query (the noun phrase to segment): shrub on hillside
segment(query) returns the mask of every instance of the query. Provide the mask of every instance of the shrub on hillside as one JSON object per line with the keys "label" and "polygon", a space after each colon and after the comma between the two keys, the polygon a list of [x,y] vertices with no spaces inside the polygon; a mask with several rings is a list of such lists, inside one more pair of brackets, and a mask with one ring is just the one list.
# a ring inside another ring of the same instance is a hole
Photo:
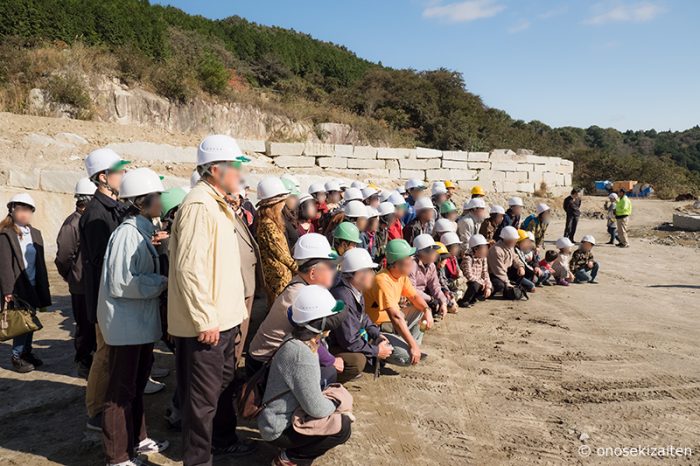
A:
{"label": "shrub on hillside", "polygon": [[203,89],[212,94],[219,95],[224,93],[228,86],[230,74],[222,62],[211,54],[205,54],[201,59],[197,66],[197,73]]}
{"label": "shrub on hillside", "polygon": [[91,110],[92,106],[92,101],[81,79],[74,75],[69,74],[65,76],[56,75],[51,77],[48,82],[46,89],[48,91],[49,97],[54,103],[69,105],[76,108],[75,117],[81,119],[87,119],[91,118],[92,114]]}
{"label": "shrub on hillside", "polygon": [[176,64],[169,63],[156,69],[151,79],[157,93],[177,103],[185,103],[191,100],[196,94],[198,90],[197,85],[195,81],[188,70],[183,67]]}

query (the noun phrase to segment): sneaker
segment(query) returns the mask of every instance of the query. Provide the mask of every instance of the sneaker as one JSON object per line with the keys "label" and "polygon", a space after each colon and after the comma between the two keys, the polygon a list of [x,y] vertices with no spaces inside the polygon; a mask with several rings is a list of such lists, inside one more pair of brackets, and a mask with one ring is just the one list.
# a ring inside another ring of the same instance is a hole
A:
{"label": "sneaker", "polygon": [[43,361],[35,356],[32,352],[26,352],[28,353],[24,353],[19,357],[23,360],[29,363],[35,367],[36,368],[37,368],[43,365]]}
{"label": "sneaker", "polygon": [[108,466],[145,466],[146,464],[141,460],[137,458],[133,458],[124,462],[116,463],[108,463]]}
{"label": "sneaker", "polygon": [[12,365],[15,371],[19,373],[27,373],[35,370],[35,366],[21,357],[12,356],[11,359]]}
{"label": "sneaker", "polygon": [[98,413],[98,414],[94,416],[89,418],[86,424],[86,429],[90,431],[98,432],[102,433],[102,413]]}
{"label": "sneaker", "polygon": [[159,453],[165,450],[170,446],[169,441],[165,440],[159,442],[151,438],[147,438],[142,440],[136,448],[136,454],[142,454]]}
{"label": "sneaker", "polygon": [[296,466],[296,464],[287,457],[286,453],[283,449],[273,460],[271,464],[273,466]]}
{"label": "sneaker", "polygon": [[212,447],[212,455],[218,458],[229,457],[240,457],[249,455],[253,453],[257,450],[257,446],[253,443],[246,441],[239,441],[233,444],[223,447]]}
{"label": "sneaker", "polygon": [[150,377],[149,378],[147,384],[144,391],[145,394],[154,394],[159,392],[165,389],[165,384],[154,380]]}
{"label": "sneaker", "polygon": [[162,367],[157,367],[153,366],[151,370],[150,376],[153,378],[163,378],[168,376],[170,372],[169,369]]}

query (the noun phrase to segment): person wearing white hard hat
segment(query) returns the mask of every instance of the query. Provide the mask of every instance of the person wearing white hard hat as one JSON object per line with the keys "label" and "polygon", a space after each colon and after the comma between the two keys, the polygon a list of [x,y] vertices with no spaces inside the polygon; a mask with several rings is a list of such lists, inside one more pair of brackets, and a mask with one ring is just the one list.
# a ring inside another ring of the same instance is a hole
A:
{"label": "person wearing white hard hat", "polygon": [[457,229],[457,223],[446,218],[441,218],[436,220],[432,231],[432,235],[435,240],[438,241],[444,233],[451,232],[456,233]]}
{"label": "person wearing white hard hat", "polygon": [[366,187],[361,190],[363,199],[363,202],[367,205],[372,207],[376,209],[379,205],[380,202],[379,197],[379,191],[372,187]]}
{"label": "person wearing white hard hat", "polygon": [[369,213],[366,205],[360,201],[348,201],[343,208],[345,221],[350,222],[356,225],[360,233],[364,232],[368,223]]}
{"label": "person wearing white hard hat", "polygon": [[482,222],[486,219],[487,215],[486,208],[486,204],[484,200],[480,198],[474,198],[464,202],[462,216],[457,220],[458,228],[457,232],[462,244],[463,251],[467,252],[468,248],[467,245],[471,236],[478,233],[481,227]]}
{"label": "person wearing white hard hat", "polygon": [[83,266],[82,259],[80,255],[80,236],[79,223],[86,206],[92,198],[97,188],[87,176],[77,182],[74,192],[75,204],[75,209],[64,221],[57,235],[57,250],[56,257],[54,262],[60,275],[68,284],[69,292],[71,296],[71,306],[75,323],[74,342],[75,352],[74,361],[77,366],[78,376],[87,379],[92,361],[92,353],[96,350],[95,331],[95,326],[88,320],[82,274]]}
{"label": "person wearing white hard hat", "polygon": [[599,270],[599,264],[594,258],[592,250],[596,243],[595,238],[591,235],[584,235],[581,240],[579,247],[573,254],[571,259],[570,268],[574,275],[575,283],[590,283],[595,284],[597,275]]}
{"label": "person wearing white hard hat", "polygon": [[285,180],[291,183],[297,190],[301,190],[301,185],[298,179],[292,175],[288,173],[285,173],[280,177],[284,183]]}
{"label": "person wearing white hard hat", "polygon": [[403,218],[405,215],[407,207],[407,202],[401,193],[398,190],[391,193],[387,201],[394,205],[394,221],[390,225],[387,233],[388,237],[387,236],[388,241],[395,239],[403,239]]}
{"label": "person wearing white hard hat", "polygon": [[505,212],[504,218],[494,236],[496,240],[500,239],[501,230],[506,226],[512,226],[517,229],[520,229],[521,218],[524,205],[522,198],[515,196],[517,197],[511,197],[508,201],[508,207]]}
{"label": "person wearing white hard hat", "polygon": [[88,203],[79,221],[79,238],[80,256],[83,263],[83,278],[82,283],[84,291],[87,319],[95,328],[95,348],[88,378],[86,393],[86,403],[88,418],[87,429],[101,432],[102,426],[102,415],[108,380],[108,357],[103,337],[97,323],[98,294],[105,253],[110,236],[124,218],[127,208],[119,199],[119,190],[128,163],[110,148],[102,148],[91,152],[85,159],[87,175],[97,188],[92,198]]}
{"label": "person wearing white hard hat", "polygon": [[378,210],[379,218],[376,236],[376,241],[377,245],[376,250],[376,255],[372,258],[376,261],[381,263],[384,257],[384,253],[388,242],[390,239],[390,230],[393,224],[397,221],[399,222],[399,228],[401,228],[400,220],[397,219],[395,206],[389,200],[384,202],[380,203]]}
{"label": "person wearing white hard hat", "polygon": [[501,239],[489,248],[487,259],[487,263],[493,290],[493,293],[503,292],[504,299],[520,299],[518,293],[513,290],[514,288],[510,281],[509,272],[514,273],[518,277],[523,277],[525,273],[525,268],[515,252],[515,246],[520,236],[514,227],[510,226],[502,228]]}
{"label": "person wearing white hard hat", "polygon": [[569,238],[565,237],[561,237],[556,240],[555,246],[558,250],[558,256],[552,264],[552,267],[554,271],[554,277],[558,285],[567,286],[575,279],[574,275],[570,269],[570,265],[571,261],[573,244]]}
{"label": "person wearing white hard hat", "polygon": [[406,211],[402,220],[404,225],[407,225],[415,219],[416,213],[414,206],[417,200],[423,197],[424,192],[427,188],[422,181],[415,179],[409,179],[404,186],[407,194],[406,199]]}
{"label": "person wearing white hard hat", "polygon": [[351,183],[351,187],[353,188],[360,189],[360,190],[367,187],[367,184],[363,182],[355,180]]}
{"label": "person wearing white hard hat", "polygon": [[459,307],[472,307],[479,300],[487,299],[491,296],[493,288],[490,278],[488,267],[487,258],[489,250],[489,243],[481,234],[475,234],[470,237],[467,246],[467,251],[462,258],[461,267],[462,272],[467,282],[466,290],[463,296],[458,302]]}
{"label": "person wearing white hard hat", "polygon": [[213,135],[205,138],[199,145],[197,153],[197,170],[203,177],[184,199],[175,218],[169,241],[168,331],[175,341],[178,389],[182,413],[182,452],[184,464],[206,464],[212,461],[212,455],[243,455],[253,452],[254,446],[238,440],[236,433],[236,415],[232,405],[222,400],[231,400],[235,387],[231,384],[236,365],[236,343],[241,323],[249,318],[245,299],[255,293],[254,277],[257,264],[248,263],[255,254],[250,247],[244,248],[243,223],[227,202],[227,194],[241,191],[241,166],[246,160],[234,139],[224,135]]}
{"label": "person wearing white hard hat", "polygon": [[[31,225],[36,206],[34,199],[27,192],[13,195],[7,204],[8,213],[0,223],[0,291],[4,309],[7,305],[21,310],[27,308],[42,309],[52,305],[44,253],[44,242],[40,231]],[[32,344],[34,331],[30,331],[12,338],[11,355],[12,368],[19,373],[27,373],[42,365],[43,361],[34,355]]]}
{"label": "person wearing white hard hat", "polygon": [[299,198],[297,217],[298,223],[298,232],[299,236],[303,236],[305,234],[315,232],[315,228],[314,221],[317,217],[317,206],[314,198],[309,194],[302,194]]}
{"label": "person wearing white hard hat", "polygon": [[398,186],[396,189],[396,190],[406,201],[408,194],[405,187],[406,186]]}
{"label": "person wearing white hard hat", "polygon": [[489,218],[485,219],[480,226],[479,233],[487,239],[491,244],[495,243],[495,234],[499,227],[503,221],[505,214],[505,209],[499,205],[492,205],[489,214]]}
{"label": "person wearing white hard hat", "polygon": [[421,197],[415,201],[413,208],[415,212],[415,218],[406,224],[403,229],[403,237],[407,242],[412,243],[415,238],[422,234],[426,234],[431,235],[435,224],[436,211],[429,197]]}
{"label": "person wearing white hard hat", "polygon": [[340,185],[337,181],[332,180],[325,183],[324,187],[327,197],[326,201],[328,205],[329,210],[333,210],[339,206],[342,200],[342,193]]}
{"label": "person wearing white hard hat", "polygon": [[[293,253],[298,272],[272,303],[268,313],[251,340],[246,359],[246,371],[251,376],[265,364],[269,361],[292,330],[292,326],[287,316],[287,311],[294,301],[299,291],[307,285],[317,285],[329,289],[333,284],[335,279],[337,254],[333,251],[328,241],[324,236],[317,233],[310,233],[300,237],[295,245]],[[341,361],[337,361],[332,356],[328,359],[329,354],[324,348],[319,351],[319,358],[324,356],[322,376],[315,382],[320,385],[334,382],[338,373],[342,371]]]}
{"label": "person wearing white hard hat", "polygon": [[608,201],[603,205],[607,212],[606,219],[606,223],[607,231],[610,236],[609,240],[606,244],[614,245],[616,240],[619,241],[619,238],[617,234],[617,222],[615,214],[616,206],[618,199],[618,195],[615,193],[610,193],[608,197]]}
{"label": "person wearing white hard hat", "polygon": [[413,241],[413,246],[416,250],[414,262],[409,278],[414,287],[430,307],[433,312],[433,316],[437,318],[441,318],[445,316],[447,312],[448,298],[443,291],[439,279],[437,269],[435,264],[437,257],[437,251],[439,247],[430,234],[422,234],[417,236]]}
{"label": "person wearing white hard hat", "polygon": [[363,201],[362,191],[358,188],[350,187],[345,190],[343,198],[345,204],[351,201],[357,200],[358,201]]}
{"label": "person wearing white hard hat", "polygon": [[539,203],[536,207],[536,212],[528,216],[522,223],[521,227],[523,230],[530,231],[535,235],[535,243],[538,248],[544,247],[544,241],[550,218],[550,207],[544,203]]}
{"label": "person wearing white hard hat", "polygon": [[444,182],[440,181],[436,181],[432,183],[431,190],[431,197],[434,207],[439,210],[441,206],[448,198],[448,192]]}
{"label": "person wearing white hard hat", "polygon": [[387,338],[383,336],[378,326],[373,323],[365,311],[365,304],[363,293],[371,288],[373,284],[376,270],[379,266],[365,249],[355,248],[344,253],[340,267],[341,278],[331,291],[335,299],[345,303],[346,316],[339,327],[331,332],[328,338],[330,351],[337,357],[341,357],[344,362],[344,371],[338,378],[339,382],[343,383],[359,377],[369,361],[376,360],[384,361],[391,355],[393,349]]}
{"label": "person wearing white hard hat", "polygon": [[160,273],[160,262],[154,259],[158,254],[151,240],[157,232],[152,219],[161,217],[162,209],[160,195],[164,190],[160,177],[147,167],[130,170],[122,179],[119,192],[128,206],[126,218],[112,233],[105,254],[103,272],[100,279],[97,320],[107,348],[109,363],[108,383],[103,414],[103,439],[107,464],[114,465],[132,460],[138,453],[161,452],[170,445],[167,441],[159,442],[149,438],[146,429],[143,397],[152,366],[154,345],[161,337],[160,296],[167,288],[168,278]]}
{"label": "person wearing white hard hat", "polygon": [[[345,315],[343,302],[337,302],[326,288],[311,284],[301,290],[289,309],[289,320],[293,328],[290,336],[275,354],[271,361],[264,398],[265,406],[256,420],[262,439],[281,449],[271,464],[278,465],[309,465],[330,450],[346,442],[351,435],[352,409],[352,397],[343,386],[329,388],[323,393],[318,382],[320,370],[317,352],[323,345],[323,335],[338,328]],[[326,435],[304,435],[295,430],[293,423],[296,409],[301,409],[312,424],[318,418],[322,424],[335,412],[339,426]]]}
{"label": "person wearing white hard hat", "polygon": [[447,251],[448,255],[445,259],[445,264],[443,273],[447,288],[452,294],[454,300],[459,300],[463,295],[466,289],[467,284],[466,280],[460,270],[459,261],[462,255],[461,246],[461,242],[458,235],[455,230],[443,233],[439,238],[439,242],[443,244]]}

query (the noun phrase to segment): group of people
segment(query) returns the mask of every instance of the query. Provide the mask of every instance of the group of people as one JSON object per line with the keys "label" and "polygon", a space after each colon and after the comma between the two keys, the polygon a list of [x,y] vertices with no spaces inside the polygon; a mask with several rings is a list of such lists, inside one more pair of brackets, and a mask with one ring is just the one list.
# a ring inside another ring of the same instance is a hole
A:
{"label": "group of people", "polygon": [[[537,204],[535,213],[525,216],[522,198],[509,198],[508,208],[486,204],[484,188],[474,187],[460,211],[456,206],[455,183],[436,181],[429,187],[418,179],[392,190],[338,180],[312,184],[305,194],[294,176],[264,177],[257,185],[257,203],[250,202],[242,172],[247,160],[232,137],[212,134],[200,143],[190,186],[165,190],[159,176],[148,168],[127,169],[129,163],[109,148],[96,149],[85,158],[86,175],[75,188],[76,208],[60,229],[55,265],[68,284],[75,320],[75,360],[79,373],[87,378],[86,403],[89,430],[101,431],[108,465],[139,465],[141,455],[166,450],[169,442],[150,439],[146,427],[143,396],[153,369],[153,347],[160,339],[175,355],[177,383],[166,418],[181,432],[184,465],[208,465],[217,457],[251,455],[256,444],[237,438],[237,403],[242,391],[238,378],[264,382],[264,394],[256,416],[261,437],[280,449],[273,466],[306,465],[349,439],[353,420],[351,395],[342,385],[368,372],[377,375],[394,372],[389,366],[417,365],[428,356],[421,348],[423,335],[448,314],[493,297],[517,300],[547,284],[595,283],[599,266],[591,252],[597,241],[587,234],[574,250],[576,223],[567,221],[567,234],[556,241],[556,250],[545,251],[544,240],[551,211],[545,203]],[[28,193],[21,193],[9,200],[8,215],[0,224],[0,289],[6,306],[12,303],[42,309],[52,304],[41,233],[30,225],[36,204]],[[13,339],[12,366],[26,374],[43,364],[32,352],[32,332]],[[614,209],[618,225],[631,212],[623,192]],[[254,301],[265,311],[256,330],[249,327]],[[617,232],[621,244],[627,245],[626,222]]]}

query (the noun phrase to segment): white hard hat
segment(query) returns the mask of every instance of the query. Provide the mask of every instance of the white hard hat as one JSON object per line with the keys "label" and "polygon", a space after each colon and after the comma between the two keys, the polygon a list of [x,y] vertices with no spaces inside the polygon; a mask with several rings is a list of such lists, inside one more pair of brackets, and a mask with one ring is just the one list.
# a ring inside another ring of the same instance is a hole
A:
{"label": "white hard hat", "polygon": [[380,202],[384,202],[388,201],[390,196],[391,196],[392,191],[385,190],[381,190],[379,194],[379,198]]}
{"label": "white hard hat", "polygon": [[[480,234],[473,234],[469,239],[468,245],[470,249],[472,249],[478,246],[485,245],[489,244],[488,243],[488,242],[484,236]],[[516,233],[517,235],[517,230]]]}
{"label": "white hard hat", "polygon": [[539,215],[546,211],[550,210],[550,208],[547,204],[543,203],[539,203],[536,207],[536,214]]}
{"label": "white hard hat", "polygon": [[395,191],[391,193],[389,197],[388,202],[392,203],[395,206],[401,206],[405,204],[406,204],[406,199],[397,191]]}
{"label": "white hard hat", "polygon": [[403,194],[402,195],[406,193],[406,190],[404,186],[400,186],[396,188],[396,190],[399,194]]}
{"label": "white hard hat", "polygon": [[378,194],[378,191],[375,189],[370,187],[366,187],[361,189],[362,196],[363,200]]}
{"label": "white hard hat", "polygon": [[381,203],[380,204],[378,208],[378,212],[380,216],[383,216],[395,213],[395,205],[388,201],[386,201]]}
{"label": "white hard hat", "polygon": [[511,226],[507,226],[502,229],[502,230],[500,235],[501,239],[508,240],[517,240],[519,239],[519,235],[517,229]]}
{"label": "white hard hat", "polygon": [[341,191],[341,189],[340,184],[336,181],[327,181],[324,186],[326,192],[337,191]]}
{"label": "white hard hat", "polygon": [[311,259],[337,259],[337,254],[334,253],[326,237],[323,235],[316,233],[308,233],[299,237],[293,248],[293,258],[298,261],[303,261]]}
{"label": "white hard hat", "polygon": [[466,210],[469,210],[477,208],[486,208],[486,204],[484,200],[481,198],[473,198],[468,201],[465,201],[463,208]]}
{"label": "white hard hat", "polygon": [[422,197],[418,199],[417,199],[415,203],[414,204],[414,208],[416,212],[421,210],[430,209],[434,209],[431,199],[430,199],[426,197]]}
{"label": "white hard hat", "polygon": [[310,194],[304,193],[299,197],[299,201],[298,201],[300,205],[305,202],[314,199]]}
{"label": "white hard hat", "polygon": [[378,210],[371,206],[366,206],[367,208],[367,212],[368,218],[372,218],[377,217],[380,215]]}
{"label": "white hard hat", "polygon": [[358,188],[350,187],[345,190],[343,198],[346,203],[350,201],[357,200],[363,200],[362,193],[360,189]]}
{"label": "white hard hat", "polygon": [[205,165],[216,162],[235,161],[239,161],[244,156],[235,139],[229,136],[216,134],[218,135],[210,135],[204,138],[198,146],[197,155],[197,166]]}
{"label": "white hard hat", "polygon": [[492,205],[490,210],[490,214],[505,214],[505,210],[502,206],[498,205]]}
{"label": "white hard hat", "polygon": [[[335,300],[333,296],[326,288],[319,285],[309,285],[302,288],[298,293],[291,308],[291,320],[297,325],[302,325],[321,318],[329,316],[341,311],[344,307],[343,303]],[[306,327],[318,333],[322,333],[324,329],[315,329],[311,327]]]}
{"label": "white hard hat", "polygon": [[128,171],[122,179],[119,191],[119,196],[124,199],[128,199],[153,193],[160,193],[165,190],[159,175],[149,168],[143,167]]}
{"label": "white hard hat", "polygon": [[19,203],[27,205],[31,207],[35,210],[36,208],[36,204],[33,198],[27,193],[20,193],[13,196],[12,197],[7,204],[8,210],[12,204]]}
{"label": "white hard hat", "polygon": [[433,229],[434,232],[436,233],[457,232],[457,224],[453,221],[449,220],[445,218],[439,218],[435,223]]}
{"label": "white hard hat", "polygon": [[300,187],[300,183],[297,178],[290,174],[286,173],[280,176],[281,180],[286,180],[292,183],[298,190]]}
{"label": "white hard hat", "polygon": [[366,187],[367,186],[365,183],[356,180],[351,183],[351,187],[353,188],[362,189]]}
{"label": "white hard hat", "polygon": [[618,194],[616,193],[610,193],[608,197],[609,199],[613,201],[617,201],[619,198]]}
{"label": "white hard hat", "polygon": [[346,180],[341,179],[337,180],[337,181],[341,189],[342,190],[346,189],[351,186],[349,184]]}
{"label": "white hard hat", "polygon": [[129,161],[123,159],[113,150],[109,148],[100,148],[89,153],[85,160],[85,165],[87,173],[90,178],[99,173],[106,171],[116,171],[123,170],[126,165],[130,163]]}
{"label": "white hard hat", "polygon": [[446,246],[448,246],[461,243],[461,241],[457,233],[450,231],[441,235],[440,240],[440,242],[444,244]]}
{"label": "white hard hat", "polygon": [[325,192],[325,188],[324,183],[320,182],[316,182],[311,184],[308,189],[308,193],[313,195],[318,193]]}
{"label": "white hard hat", "polygon": [[91,181],[89,177],[84,177],[79,179],[75,186],[74,193],[77,196],[93,196],[97,188],[95,184]]}
{"label": "white hard hat", "polygon": [[190,187],[192,188],[198,183],[201,178],[201,176],[197,170],[195,169],[192,174],[190,178]]}
{"label": "white hard hat", "polygon": [[430,234],[420,234],[414,238],[413,243],[413,247],[418,251],[428,248],[438,249],[438,246],[433,238]]}
{"label": "white hard hat", "polygon": [[557,239],[555,244],[558,249],[562,249],[569,248],[573,246],[573,244],[569,238],[565,237],[559,237],[561,238]]}
{"label": "white hard hat", "polygon": [[379,267],[379,264],[374,263],[368,251],[363,248],[354,248],[348,250],[343,254],[340,269],[342,273],[350,273],[366,269],[375,269]]}
{"label": "white hard hat", "polygon": [[284,185],[281,179],[277,177],[272,176],[262,179],[257,186],[257,192],[258,202],[274,198],[278,196],[289,195],[290,193],[288,189]]}
{"label": "white hard hat", "polygon": [[509,207],[518,206],[524,206],[524,204],[522,198],[518,197],[511,197],[508,201],[508,203]]}
{"label": "white hard hat", "polygon": [[365,217],[368,218],[368,212],[365,204],[358,200],[354,200],[349,202],[345,203],[344,208],[344,214],[346,217],[353,218]]}
{"label": "white hard hat", "polygon": [[431,192],[432,196],[433,196],[441,194],[447,194],[447,189],[444,182],[440,181],[436,181],[432,183]]}
{"label": "white hard hat", "polygon": [[405,187],[406,191],[410,191],[412,189],[426,189],[426,187],[422,181],[415,179],[410,179],[405,183]]}
{"label": "white hard hat", "polygon": [[596,243],[594,236],[590,235],[584,235],[581,240],[581,242],[587,242],[593,245],[597,244]]}

